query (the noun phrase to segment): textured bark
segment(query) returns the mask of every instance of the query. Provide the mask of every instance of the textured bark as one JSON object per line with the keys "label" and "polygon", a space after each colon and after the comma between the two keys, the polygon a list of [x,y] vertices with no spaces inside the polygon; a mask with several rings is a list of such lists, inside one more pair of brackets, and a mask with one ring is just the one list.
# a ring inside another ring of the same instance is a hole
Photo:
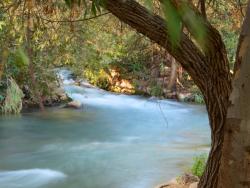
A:
{"label": "textured bark", "polygon": [[211,128],[212,142],[210,154],[205,172],[199,184],[199,187],[206,188],[216,188],[218,181],[218,173],[220,166],[221,152],[223,140],[224,128],[227,111],[229,95],[231,91],[231,78],[229,72],[229,65],[224,44],[218,31],[211,26],[206,20],[203,21],[207,31],[207,35],[206,37],[207,41],[205,50],[200,50],[185,33],[182,33],[182,37],[179,46],[174,49],[172,48],[164,19],[148,11],[138,3],[133,0],[106,0],[106,7],[110,12],[116,16],[122,21],[126,23],[135,29],[140,33],[146,36],[166,49],[181,65],[189,74],[197,85],[201,90],[205,98]]}
{"label": "textured bark", "polygon": [[250,4],[249,2],[246,18],[243,25],[242,31],[239,42],[237,59],[235,76],[233,83],[233,91],[230,97],[230,106],[228,110],[227,121],[225,128],[225,135],[222,154],[222,162],[219,174],[219,188],[249,188],[250,186],[250,97],[250,92],[250,27],[249,29],[250,21]]}
{"label": "textured bark", "polygon": [[1,57],[0,68],[0,81],[1,81],[4,71],[6,63],[7,63],[7,59],[9,54],[8,50],[4,48],[3,50],[0,59]]}
{"label": "textured bark", "polygon": [[26,34],[27,42],[27,49],[29,60],[29,72],[31,80],[31,84],[33,88],[35,94],[38,100],[38,103],[41,110],[44,111],[44,106],[42,97],[38,89],[37,88],[36,79],[34,70],[33,57],[33,50],[31,42],[33,33],[33,21],[31,13],[34,6],[34,0],[29,0],[25,3],[27,3],[28,12],[27,25],[27,30]]}
{"label": "textured bark", "polygon": [[0,63],[0,81],[1,81],[4,69],[4,67],[3,63]]}
{"label": "textured bark", "polygon": [[173,58],[172,57],[171,68],[171,73],[168,85],[167,86],[167,90],[172,91],[174,90],[174,86],[176,85],[177,75],[177,70],[178,66],[175,59]]}

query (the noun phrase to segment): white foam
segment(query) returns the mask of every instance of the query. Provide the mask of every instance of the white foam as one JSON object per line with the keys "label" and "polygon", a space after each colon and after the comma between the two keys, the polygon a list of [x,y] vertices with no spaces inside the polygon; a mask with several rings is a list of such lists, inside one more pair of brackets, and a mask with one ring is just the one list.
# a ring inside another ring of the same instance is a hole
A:
{"label": "white foam", "polygon": [[135,136],[127,136],[129,137],[125,137],[122,139],[128,142],[131,142],[138,141],[142,138]]}
{"label": "white foam", "polygon": [[63,80],[63,84],[66,85],[71,85],[75,84],[75,81],[73,79],[69,79],[67,80]]}
{"label": "white foam", "polygon": [[5,171],[0,171],[0,188],[35,188],[40,187],[47,184],[61,180],[67,177],[66,176],[66,175],[62,172],[49,169],[23,169],[25,170]]}

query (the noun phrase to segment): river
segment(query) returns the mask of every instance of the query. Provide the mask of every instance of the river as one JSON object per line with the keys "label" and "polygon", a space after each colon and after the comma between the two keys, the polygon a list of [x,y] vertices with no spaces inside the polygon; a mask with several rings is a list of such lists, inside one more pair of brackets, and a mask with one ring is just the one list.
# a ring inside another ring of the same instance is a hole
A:
{"label": "river", "polygon": [[43,113],[37,111],[24,113],[19,116],[0,117],[0,188],[129,188],[152,188],[156,185],[165,182],[186,170],[192,162],[192,158],[201,153],[207,152],[210,139],[207,114],[204,106],[181,103],[169,100],[159,100],[146,98],[138,96],[131,96],[115,94],[91,87],[77,87],[65,71],[62,75],[64,79],[64,88],[71,97],[82,102],[83,108],[78,110],[59,108],[49,108]]}

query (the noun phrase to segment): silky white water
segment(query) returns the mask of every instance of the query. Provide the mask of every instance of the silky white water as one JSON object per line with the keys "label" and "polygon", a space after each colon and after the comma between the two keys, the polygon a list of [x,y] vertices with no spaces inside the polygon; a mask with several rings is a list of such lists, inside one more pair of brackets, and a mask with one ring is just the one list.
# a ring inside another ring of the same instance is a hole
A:
{"label": "silky white water", "polygon": [[187,169],[192,162],[192,158],[201,153],[207,152],[210,139],[207,115],[204,106],[194,105],[165,100],[150,99],[142,97],[113,94],[96,88],[76,86],[66,70],[60,73],[64,80],[64,88],[71,97],[83,103],[83,108],[78,110],[57,108],[49,109],[45,112],[31,112],[16,116],[0,117],[0,188],[122,188],[151,188],[176,176]]}

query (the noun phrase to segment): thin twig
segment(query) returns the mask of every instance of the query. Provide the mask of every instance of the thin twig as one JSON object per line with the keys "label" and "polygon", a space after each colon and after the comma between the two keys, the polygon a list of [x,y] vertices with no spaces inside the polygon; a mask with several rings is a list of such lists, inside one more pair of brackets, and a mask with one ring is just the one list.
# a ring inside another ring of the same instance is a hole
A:
{"label": "thin twig", "polygon": [[107,12],[96,16],[82,19],[72,20],[52,20],[47,18],[41,17],[40,18],[46,21],[51,22],[58,22],[56,23],[68,22],[72,23],[73,22],[79,22],[88,21],[99,17],[104,16],[108,14],[110,14],[110,12]]}

